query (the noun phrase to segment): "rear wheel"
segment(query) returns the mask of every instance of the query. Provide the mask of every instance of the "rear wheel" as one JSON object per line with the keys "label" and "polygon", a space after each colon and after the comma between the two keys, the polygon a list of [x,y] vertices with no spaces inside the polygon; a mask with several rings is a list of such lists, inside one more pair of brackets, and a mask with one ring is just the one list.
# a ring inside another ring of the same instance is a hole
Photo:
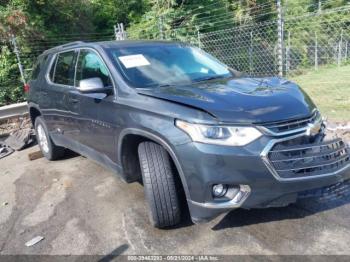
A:
{"label": "rear wheel", "polygon": [[56,160],[60,158],[64,155],[64,148],[62,147],[56,146],[53,142],[48,133],[48,131],[44,121],[42,117],[38,116],[35,120],[35,129],[37,141],[43,155],[49,160]]}
{"label": "rear wheel", "polygon": [[179,223],[181,218],[180,213],[180,205],[175,184],[175,179],[168,153],[162,146],[152,142],[144,142],[139,145],[138,151],[146,199],[148,202],[150,210],[150,222],[156,227],[161,228],[173,226]]}

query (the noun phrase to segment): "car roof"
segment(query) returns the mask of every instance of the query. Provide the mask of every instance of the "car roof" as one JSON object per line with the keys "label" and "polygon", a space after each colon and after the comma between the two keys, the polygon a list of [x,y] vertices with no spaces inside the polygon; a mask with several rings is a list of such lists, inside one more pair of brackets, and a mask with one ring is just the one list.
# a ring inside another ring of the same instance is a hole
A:
{"label": "car roof", "polygon": [[54,47],[45,51],[43,55],[60,52],[70,49],[79,48],[89,47],[96,48],[105,48],[105,49],[121,47],[143,46],[156,45],[161,45],[182,44],[186,44],[184,43],[172,41],[165,41],[143,40],[121,40],[119,41],[113,41],[93,42],[89,42],[77,41]]}

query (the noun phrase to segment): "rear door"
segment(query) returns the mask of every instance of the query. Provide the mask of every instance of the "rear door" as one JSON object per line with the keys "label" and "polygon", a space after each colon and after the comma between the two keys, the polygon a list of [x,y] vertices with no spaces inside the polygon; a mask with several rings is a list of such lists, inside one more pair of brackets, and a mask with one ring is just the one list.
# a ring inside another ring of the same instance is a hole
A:
{"label": "rear door", "polygon": [[79,131],[72,121],[72,113],[69,109],[69,98],[67,95],[70,89],[74,89],[74,79],[77,53],[74,49],[70,51],[65,51],[57,54],[51,59],[50,69],[47,74],[46,77],[47,84],[42,89],[41,108],[50,133],[55,137],[56,136],[64,135],[70,138],[70,134]]}

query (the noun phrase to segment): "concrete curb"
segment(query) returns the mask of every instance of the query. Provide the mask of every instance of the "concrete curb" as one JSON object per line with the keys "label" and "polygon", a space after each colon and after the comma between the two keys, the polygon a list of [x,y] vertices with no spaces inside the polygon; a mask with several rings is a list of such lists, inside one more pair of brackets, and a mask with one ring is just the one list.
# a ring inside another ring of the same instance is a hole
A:
{"label": "concrete curb", "polygon": [[23,115],[28,114],[28,109],[27,102],[22,102],[24,103],[19,103],[0,107],[0,120],[4,120],[10,118]]}

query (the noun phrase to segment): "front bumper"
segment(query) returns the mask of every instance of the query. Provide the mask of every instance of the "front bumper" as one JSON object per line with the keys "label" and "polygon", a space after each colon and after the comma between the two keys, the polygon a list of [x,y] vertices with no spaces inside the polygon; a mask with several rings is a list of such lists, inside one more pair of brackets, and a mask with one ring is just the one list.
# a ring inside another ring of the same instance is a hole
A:
{"label": "front bumper", "polygon": [[[240,207],[248,209],[253,208],[259,208],[283,206],[296,202],[299,196],[304,192],[325,187],[343,182],[350,179],[350,163],[332,172],[300,179],[278,179],[274,174],[267,164],[264,155],[266,156],[266,149],[272,142],[276,142],[273,137],[263,136],[262,138],[244,147],[229,147],[196,143],[191,143],[180,145],[176,147],[176,154],[181,165],[187,184],[188,193],[187,200],[191,216],[194,222],[208,221],[221,214]],[[211,189],[214,184],[225,184],[235,186],[243,186],[243,196],[237,201],[218,200],[213,198]],[[301,136],[305,134],[300,134],[296,136]]]}

